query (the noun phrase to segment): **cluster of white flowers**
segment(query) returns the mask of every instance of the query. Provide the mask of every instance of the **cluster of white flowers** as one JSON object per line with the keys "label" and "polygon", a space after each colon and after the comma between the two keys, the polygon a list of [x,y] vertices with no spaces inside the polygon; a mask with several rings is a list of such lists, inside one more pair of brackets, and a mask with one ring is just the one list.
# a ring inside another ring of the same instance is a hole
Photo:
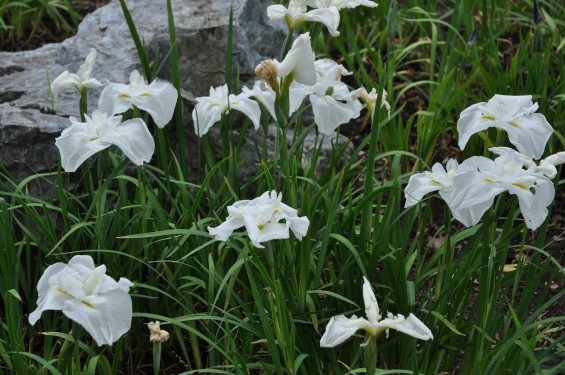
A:
{"label": "cluster of white flowers", "polygon": [[346,8],[354,8],[358,6],[375,7],[379,4],[369,0],[290,0],[288,7],[281,5],[273,5],[268,7],[267,14],[270,19],[285,19],[289,29],[292,30],[305,21],[319,22],[326,26],[331,35],[335,37],[340,34],[337,29],[340,22],[340,17],[339,10]]}
{"label": "cluster of white flowers", "polygon": [[439,162],[432,167],[432,171],[412,175],[405,189],[406,203],[405,207],[409,207],[419,202],[426,193],[437,191],[448,205],[455,219],[469,227],[477,224],[483,215],[492,205],[496,196],[506,191],[517,196],[522,215],[528,228],[537,229],[545,220],[548,214],[547,207],[553,202],[555,193],[554,186],[551,179],[557,175],[556,166],[565,162],[565,153],[561,152],[541,160],[539,165],[532,159],[539,159],[553,130],[542,114],[535,113],[539,105],[532,102],[531,96],[511,96],[495,95],[489,102],[472,105],[462,112],[457,125],[460,136],[459,145],[463,150],[471,135],[491,127],[496,127],[504,130],[508,133],[510,142],[516,146],[519,151],[504,147],[494,147],[489,150],[499,156],[494,160],[481,156],[471,157],[459,165],[453,158],[447,162],[447,172]]}
{"label": "cluster of white flowers", "polygon": [[[222,115],[226,113],[232,108],[240,111],[249,117],[257,130],[259,125],[260,109],[249,97],[253,97],[264,106],[272,117],[276,120],[276,97],[281,94],[282,87],[288,86],[289,106],[286,116],[290,116],[299,109],[305,98],[308,97],[314,114],[314,120],[320,133],[329,136],[335,135],[337,128],[360,116],[362,105],[357,98],[361,98],[367,102],[371,116],[374,112],[377,96],[374,88],[369,94],[364,87],[350,92],[347,85],[341,81],[341,76],[350,74],[343,66],[330,59],[315,60],[311,46],[309,33],[305,33],[297,37],[285,58],[280,63],[276,59],[260,62],[255,71],[260,80],[255,82],[252,88],[244,87],[240,95],[228,94],[227,85],[217,88],[210,88],[210,96],[197,98],[197,104],[192,114],[196,134],[201,136],[207,133],[211,126],[219,121]],[[390,112],[390,106],[386,100],[386,92],[384,92],[382,103]]]}
{"label": "cluster of white flowers", "polygon": [[[99,97],[98,110],[93,111],[91,117],[85,115],[86,122],[81,122],[70,116],[71,125],[62,132],[61,136],[56,139],[56,145],[60,152],[63,169],[68,172],[74,172],[86,159],[100,151],[114,145],[121,149],[130,160],[138,166],[150,161],[155,149],[154,141],[144,121],[138,117],[122,123],[122,116],[117,115],[135,107],[149,113],[158,127],[163,128],[172,118],[178,95],[176,90],[170,83],[154,81],[148,85],[138,71],[131,72],[129,85],[116,83],[108,83]],[[65,71],[52,82],[51,90],[55,97],[69,88],[76,88],[84,95],[87,88],[98,88],[104,85],[91,77],[96,56],[96,50],[92,49],[76,74]]]}
{"label": "cluster of white flowers", "polygon": [[[436,162],[431,171],[412,175],[405,190],[406,208],[415,205],[428,193],[438,191],[450,208],[454,217],[466,226],[475,225],[492,205],[496,196],[506,191],[517,196],[522,214],[529,229],[536,229],[544,222],[555,193],[551,179],[557,175],[556,166],[565,162],[565,151],[550,156],[537,163],[553,130],[530,96],[510,96],[496,95],[486,103],[478,103],[464,110],[458,122],[459,146],[463,149],[473,134],[494,127],[505,130],[518,151],[504,147],[494,147],[489,150],[499,156],[493,160],[480,156],[471,157],[460,164],[454,159],[448,160],[446,168]],[[245,87],[239,95],[229,93],[228,86],[211,87],[209,96],[197,98],[192,117],[196,134],[202,137],[232,109],[244,113],[258,130],[260,123],[261,103],[273,118],[277,119],[281,96],[288,95],[287,117],[293,115],[308,97],[319,133],[329,136],[335,135],[338,127],[360,116],[362,105],[359,99],[364,100],[372,117],[377,103],[376,89],[369,91],[364,87],[351,91],[341,78],[350,73],[341,65],[330,59],[315,59],[308,32],[297,37],[281,63],[275,59],[262,61],[254,71],[259,78],[251,88]],[[130,74],[130,84],[108,83],[102,92],[96,110],[82,122],[70,117],[71,124],[56,140],[65,171],[74,172],[87,158],[112,145],[118,146],[135,165],[150,161],[155,149],[154,139],[142,118],[135,118],[122,122],[121,114],[131,109],[141,109],[148,113],[158,127],[162,128],[171,121],[178,96],[177,90],[169,83],[155,81],[148,84],[137,70]],[[33,326],[45,310],[60,310],[87,330],[98,345],[111,344],[130,329],[132,314],[131,299],[128,293],[132,283],[124,277],[117,282],[105,274],[106,266],[95,267],[91,256],[78,255],[72,258],[68,264],[57,263],[48,267],[38,283],[38,308],[29,315],[29,321]],[[310,222],[308,218],[298,216],[298,211],[282,202],[282,194],[273,190],[251,200],[240,200],[227,208],[228,216],[221,225],[207,229],[216,240],[227,241],[236,229],[244,227],[252,245],[260,249],[266,241],[290,238],[290,231],[299,240],[306,236]],[[368,280],[364,278],[363,290],[366,318],[338,316],[332,317],[320,342],[321,347],[333,347],[344,342],[362,328],[371,338],[393,329],[425,341],[433,338],[430,329],[412,313],[407,316],[389,314],[383,319],[374,293]],[[268,18],[285,19],[291,32],[304,21],[322,22],[333,36],[339,35],[340,10],[359,6],[376,7],[377,3],[367,0],[291,0],[288,6],[274,5],[268,7]],[[88,88],[99,88],[105,85],[91,77],[97,52],[92,50],[76,74],[65,71],[53,81],[51,88],[54,97],[71,87],[84,94]],[[168,332],[160,329],[159,321],[148,323],[150,340],[159,343],[168,339]],[[390,112],[386,90],[382,94],[381,103]]]}

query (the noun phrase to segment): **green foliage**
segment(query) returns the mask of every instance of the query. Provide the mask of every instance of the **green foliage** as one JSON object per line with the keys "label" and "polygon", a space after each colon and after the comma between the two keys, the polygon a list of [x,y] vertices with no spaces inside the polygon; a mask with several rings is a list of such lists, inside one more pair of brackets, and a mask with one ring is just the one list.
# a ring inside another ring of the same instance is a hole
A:
{"label": "green foliage", "polygon": [[[421,168],[446,155],[441,145],[453,132],[459,112],[471,104],[489,99],[494,93],[533,95],[557,133],[548,149],[555,151],[563,149],[564,89],[563,29],[565,18],[562,5],[544,3],[544,23],[535,26],[529,17],[531,2],[414,1],[382,1],[376,10],[359,9],[342,12],[341,36],[330,40],[323,30],[314,36],[314,50],[343,59],[353,86],[375,87],[380,96],[386,89],[393,113],[378,109],[372,122],[369,116],[351,153],[336,144],[332,154],[323,161],[318,147],[305,163],[302,149],[305,134],[316,130],[301,123],[301,111],[287,124],[295,130],[292,146],[286,145],[287,126],[279,126],[274,158],[268,158],[266,142],[254,150],[260,157],[259,171],[245,184],[239,178],[249,120],[243,121],[238,138],[230,136],[236,120],[231,113],[221,119],[221,140],[203,137],[198,145],[202,163],[196,179],[189,175],[182,154],[163,131],[156,129],[156,164],[128,170],[123,156],[108,150],[87,161],[80,172],[36,174],[16,183],[5,170],[0,175],[0,343],[0,372],[19,374],[87,374],[150,373],[152,353],[146,322],[158,320],[172,338],[162,346],[161,373],[266,374],[364,374],[362,338],[355,338],[333,349],[321,349],[318,341],[332,315],[363,315],[362,276],[372,281],[382,312],[416,314],[433,332],[434,340],[422,342],[396,332],[378,340],[377,374],[556,374],[564,372],[563,316],[544,316],[565,294],[565,290],[553,294],[548,285],[564,280],[562,261],[546,250],[548,223],[532,234],[519,219],[517,199],[500,199],[477,227],[464,228],[452,219],[446,207],[442,216],[432,198],[405,210],[402,189],[413,166]],[[47,266],[77,254],[90,254],[113,278],[125,277],[136,283],[132,290],[134,318],[131,330],[112,347],[97,348],[87,335],[71,334],[71,323],[58,312],[46,312],[34,327],[29,326],[26,315],[35,309],[37,281]],[[266,249],[255,249],[244,234],[237,231],[226,243],[213,240],[206,227],[218,225],[227,215],[226,206],[272,189],[283,192],[283,201],[311,220],[307,237],[266,242]],[[170,53],[174,84],[179,87],[178,57],[172,10],[169,5]],[[155,78],[159,64],[151,66],[132,19],[129,23],[148,80]],[[482,154],[490,142],[504,142],[504,137],[495,134],[469,145],[464,155]],[[503,272],[511,252],[523,254],[514,272]],[[180,137],[186,125],[179,100],[174,122]],[[227,82],[238,68],[228,52],[226,64]],[[44,199],[28,193],[38,186],[49,186]],[[537,30],[542,34],[543,46],[533,46]],[[475,28],[479,31],[472,47],[466,42]],[[237,91],[237,78],[230,89]],[[127,15],[126,1],[120,1]]]}
{"label": "green foliage", "polygon": [[80,17],[70,0],[0,0],[0,45],[3,49],[25,48],[28,46],[38,47],[37,43],[35,39],[55,41],[71,35],[76,29],[80,21]]}

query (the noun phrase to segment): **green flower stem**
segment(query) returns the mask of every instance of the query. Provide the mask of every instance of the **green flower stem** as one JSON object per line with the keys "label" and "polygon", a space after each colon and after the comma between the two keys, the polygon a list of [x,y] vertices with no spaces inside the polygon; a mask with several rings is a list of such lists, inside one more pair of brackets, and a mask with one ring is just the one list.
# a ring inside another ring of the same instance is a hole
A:
{"label": "green flower stem", "polygon": [[378,355],[377,348],[377,336],[370,336],[370,334],[368,339],[367,344],[364,349],[364,362],[367,375],[374,375],[376,371],[377,367],[377,359]]}
{"label": "green flower stem", "polygon": [[153,344],[153,361],[154,375],[158,375],[160,368],[161,359],[162,343],[159,341],[154,341]]}
{"label": "green flower stem", "polygon": [[80,357],[81,359],[80,341],[79,339],[82,334],[84,331],[83,327],[79,324],[74,321],[72,321],[72,335],[74,342],[74,346],[73,344],[74,349],[75,371],[77,371],[72,373],[80,372],[81,366]]}
{"label": "green flower stem", "polygon": [[87,95],[86,88],[83,88],[80,92],[80,97],[79,106],[81,122],[85,122],[86,121],[85,116],[87,112],[88,103],[87,102]]}

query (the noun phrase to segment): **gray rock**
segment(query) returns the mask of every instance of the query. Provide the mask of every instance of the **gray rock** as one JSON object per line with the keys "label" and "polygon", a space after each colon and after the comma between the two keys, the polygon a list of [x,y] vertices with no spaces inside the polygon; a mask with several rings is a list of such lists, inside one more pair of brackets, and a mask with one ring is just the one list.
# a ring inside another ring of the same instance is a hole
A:
{"label": "gray rock", "polygon": [[[69,123],[67,116],[78,116],[78,92],[64,93],[57,98],[55,105],[55,115],[41,110],[43,106],[51,107],[47,77],[53,79],[66,69],[75,73],[92,47],[99,52],[92,76],[103,82],[128,82],[130,72],[136,69],[141,70],[138,57],[118,1],[114,1],[84,18],[76,35],[59,44],[50,44],[36,50],[12,53],[0,52],[0,164],[18,180],[30,174],[53,169],[59,160],[59,155],[53,140]],[[233,3],[234,72],[239,70],[241,81],[249,80],[257,63],[263,59],[277,57],[284,37],[285,28],[274,26],[266,17],[266,6],[271,2],[267,0],[173,0],[182,84],[185,98],[207,95],[209,87],[223,84],[230,7]],[[140,35],[148,49],[150,61],[157,56],[164,57],[169,51],[166,0],[127,0],[128,6]],[[100,90],[89,90],[89,113],[96,108]],[[171,73],[166,63],[159,76],[166,80]]]}

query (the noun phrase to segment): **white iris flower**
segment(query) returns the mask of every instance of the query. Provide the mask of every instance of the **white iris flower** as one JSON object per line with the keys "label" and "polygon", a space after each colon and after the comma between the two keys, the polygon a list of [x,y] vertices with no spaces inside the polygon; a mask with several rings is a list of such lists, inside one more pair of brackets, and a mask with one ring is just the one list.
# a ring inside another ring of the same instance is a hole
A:
{"label": "white iris flower", "polygon": [[252,200],[243,200],[236,202],[227,208],[229,214],[225,222],[216,228],[208,227],[209,234],[215,236],[216,240],[225,241],[230,237],[234,230],[243,227],[247,230],[247,233],[253,245],[258,248],[264,248],[261,242],[269,241],[275,239],[285,239],[290,237],[289,230],[300,240],[306,235],[309,225],[309,221],[307,217],[299,217],[296,210],[283,203],[282,202],[282,193],[278,194],[275,190],[270,192],[266,192],[259,197]]}
{"label": "white iris flower", "polygon": [[364,276],[363,295],[365,307],[366,318],[359,318],[354,315],[350,318],[340,315],[332,317],[320,342],[320,347],[334,347],[344,342],[352,336],[357,330],[362,329],[366,331],[367,335],[375,337],[385,332],[388,334],[388,329],[393,329],[419,339],[426,340],[432,339],[433,336],[429,328],[415,316],[411,313],[407,318],[400,314],[395,316],[390,313],[387,314],[387,318],[382,319],[377,301],[374,293],[368,280]]}
{"label": "white iris flower", "polygon": [[[319,22],[326,26],[331,35],[335,37],[341,34],[337,31],[340,21],[340,17],[339,10],[346,8],[354,8],[358,6],[376,7],[378,4],[368,0],[291,0],[287,8],[282,5],[272,5],[267,8],[267,14],[270,19],[285,19],[288,26],[291,30],[303,22],[309,21],[312,22]],[[308,11],[308,7],[313,8]]]}
{"label": "white iris flower", "polygon": [[121,123],[122,116],[109,116],[99,111],[94,111],[91,118],[85,115],[86,122],[82,123],[73,117],[69,117],[72,125],[64,130],[55,142],[61,154],[61,161],[63,169],[68,172],[74,172],[86,159],[100,151],[114,145],[118,146],[131,161],[138,166],[150,161],[154,151],[155,146],[153,138],[142,119],[136,118]]}
{"label": "white iris flower", "polygon": [[337,128],[342,124],[346,123],[360,115],[360,111],[362,107],[361,103],[354,97],[354,93],[349,91],[348,86],[341,81],[341,76],[348,72],[340,65],[329,59],[323,59],[315,62],[317,74],[317,80],[316,84],[311,86],[303,85],[299,88],[295,88],[293,94],[296,102],[301,102],[304,97],[308,95],[311,103],[315,121],[320,133],[331,136],[335,134]]}
{"label": "white iris flower", "polygon": [[457,172],[453,179],[453,192],[449,204],[452,210],[469,209],[470,216],[458,218],[464,225],[469,226],[475,225],[486,211],[493,203],[496,196],[505,191],[517,196],[521,212],[527,227],[533,230],[538,228],[545,220],[548,214],[547,208],[553,201],[555,193],[553,183],[543,174],[523,169],[525,163],[516,153],[507,152],[493,160],[478,156],[469,158],[462,164],[466,167]]}
{"label": "white iris flower", "polygon": [[42,275],[37,286],[38,294],[37,309],[29,315],[29,321],[32,326],[39,320],[43,312],[49,310],[61,310],[64,315],[81,325],[91,335],[98,346],[106,344],[111,345],[130,329],[132,316],[132,303],[128,289],[134,285],[128,280],[122,277],[117,283],[112,277],[106,275],[106,265],[95,267],[92,257],[84,255],[77,255],[72,258],[68,264],[58,263],[49,266]]}
{"label": "white iris flower", "polygon": [[178,95],[177,91],[172,84],[166,82],[154,81],[148,84],[139,72],[136,70],[130,74],[130,85],[122,84],[112,83],[104,88],[99,99],[99,110],[113,115],[123,113],[134,106],[149,113],[158,127],[162,128],[171,121],[177,101]]}
{"label": "white iris flower", "polygon": [[553,129],[543,115],[535,112],[539,107],[538,103],[533,103],[531,95],[521,96],[514,96],[496,95],[486,103],[474,104],[463,111],[457,123],[457,127],[459,134],[459,147],[463,150],[472,134],[494,127],[507,131],[510,142],[517,147],[519,152],[531,158],[540,159]]}
{"label": "white iris flower", "polygon": [[193,122],[196,134],[201,137],[207,133],[211,127],[221,119],[222,115],[227,113],[232,109],[238,110],[246,115],[253,123],[256,130],[259,128],[261,111],[258,103],[250,99],[251,92],[244,92],[238,95],[229,94],[227,84],[216,88],[210,87],[210,96],[196,98],[197,103],[192,113]]}
{"label": "white iris flower", "polygon": [[98,52],[94,49],[91,49],[84,63],[79,68],[76,74],[65,71],[58,76],[51,84],[51,91],[54,97],[56,97],[61,93],[70,88],[75,88],[82,93],[88,88],[98,88],[104,85],[94,78],[90,78],[94,67],[94,63]]}

